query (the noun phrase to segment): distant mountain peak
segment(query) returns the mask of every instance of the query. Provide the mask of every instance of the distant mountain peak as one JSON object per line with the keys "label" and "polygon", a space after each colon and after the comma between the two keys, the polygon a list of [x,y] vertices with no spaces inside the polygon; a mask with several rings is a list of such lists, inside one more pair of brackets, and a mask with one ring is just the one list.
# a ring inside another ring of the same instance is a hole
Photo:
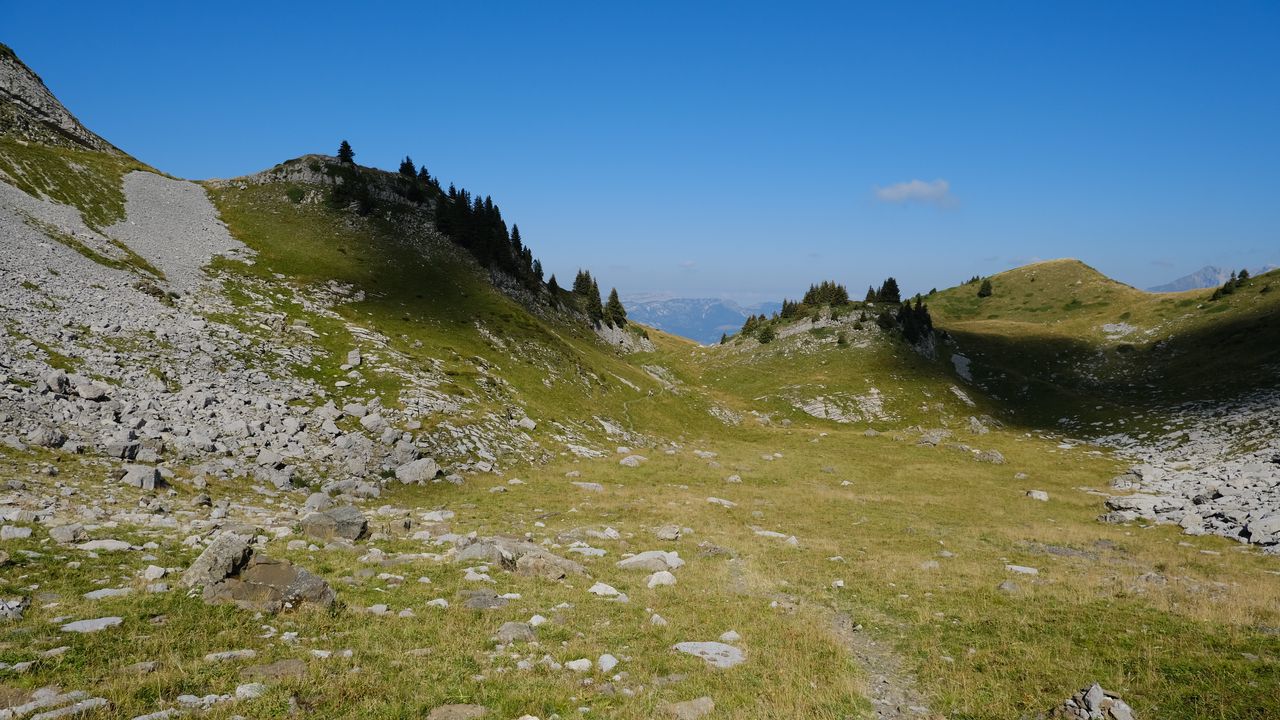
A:
{"label": "distant mountain peak", "polygon": [[[1151,292],[1178,292],[1215,287],[1221,285],[1229,279],[1235,270],[1216,266],[1205,266],[1194,272],[1164,284],[1147,288]],[[1250,273],[1257,275],[1276,268],[1273,264],[1254,269],[1250,269]]]}

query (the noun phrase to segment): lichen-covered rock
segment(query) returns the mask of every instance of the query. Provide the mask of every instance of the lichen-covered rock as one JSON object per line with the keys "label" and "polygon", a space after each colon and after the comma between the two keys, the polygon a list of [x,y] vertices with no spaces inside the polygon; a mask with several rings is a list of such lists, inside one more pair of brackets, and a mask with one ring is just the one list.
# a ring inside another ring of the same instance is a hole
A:
{"label": "lichen-covered rock", "polygon": [[306,516],[301,523],[303,533],[314,538],[325,540],[339,538],[355,541],[368,536],[368,522],[362,513],[354,506],[341,506]]}
{"label": "lichen-covered rock", "polygon": [[203,599],[210,603],[229,603],[248,610],[274,613],[302,603],[311,603],[327,607],[333,604],[337,596],[323,579],[287,561],[269,558],[254,550],[245,536],[224,532],[212,542],[184,574],[181,580],[182,586],[203,588]]}
{"label": "lichen-covered rock", "polygon": [[286,561],[269,558],[258,553],[253,553],[244,567],[233,576],[205,587],[203,595],[205,601],[212,604],[229,603],[246,610],[274,613],[305,603],[328,607],[336,601],[336,594],[324,580],[306,570]]}

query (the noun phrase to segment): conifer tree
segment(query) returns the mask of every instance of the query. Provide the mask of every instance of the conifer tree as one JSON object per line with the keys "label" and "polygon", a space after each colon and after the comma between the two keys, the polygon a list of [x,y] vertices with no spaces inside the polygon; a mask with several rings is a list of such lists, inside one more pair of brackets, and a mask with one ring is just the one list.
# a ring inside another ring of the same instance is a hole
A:
{"label": "conifer tree", "polygon": [[341,143],[337,155],[340,162],[346,163],[350,164],[354,162],[354,152],[348,141],[344,139]]}
{"label": "conifer tree", "polygon": [[897,303],[901,302],[900,290],[895,278],[889,277],[882,284],[876,295],[877,302],[890,303]]}
{"label": "conifer tree", "polygon": [[604,308],[604,318],[609,324],[619,328],[623,326],[627,323],[626,311],[621,302],[617,292],[616,288],[612,288],[606,304]]}
{"label": "conifer tree", "polygon": [[849,300],[848,292],[843,285],[830,281],[823,281],[819,284],[811,285],[801,301],[804,305],[813,306],[829,305],[833,307],[848,304]]}
{"label": "conifer tree", "polygon": [[869,304],[876,302],[876,293],[873,287],[869,286],[864,302]]}
{"label": "conifer tree", "polygon": [[587,311],[592,320],[599,322],[604,319],[604,309],[600,293],[598,283],[592,277],[590,294],[587,299]]}
{"label": "conifer tree", "polygon": [[518,256],[523,256],[524,248],[519,232],[518,225],[513,225],[510,236],[510,244],[513,250]]}
{"label": "conifer tree", "polygon": [[590,297],[593,280],[589,272],[579,268],[572,287],[572,292],[585,300]]}
{"label": "conifer tree", "polygon": [[758,332],[757,337],[758,341],[762,344],[767,344],[771,342],[776,338],[776,334],[771,324],[767,324]]}
{"label": "conifer tree", "polygon": [[399,173],[403,176],[412,179],[417,176],[417,170],[410,156],[406,156],[401,162],[399,168]]}
{"label": "conifer tree", "polygon": [[554,274],[553,273],[547,283],[547,287],[553,298],[553,299],[557,297],[561,290]]}
{"label": "conifer tree", "polygon": [[980,298],[990,297],[993,292],[992,284],[989,279],[983,279],[979,290],[977,294]]}

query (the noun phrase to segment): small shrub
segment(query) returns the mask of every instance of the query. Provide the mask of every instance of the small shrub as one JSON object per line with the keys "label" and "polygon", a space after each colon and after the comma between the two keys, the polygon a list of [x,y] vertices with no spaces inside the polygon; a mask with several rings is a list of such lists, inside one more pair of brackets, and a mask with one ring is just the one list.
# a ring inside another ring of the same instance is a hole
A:
{"label": "small shrub", "polygon": [[301,203],[305,196],[305,192],[302,188],[296,187],[291,187],[286,190],[286,195],[290,201],[296,204]]}
{"label": "small shrub", "polygon": [[773,341],[776,337],[776,333],[771,325],[766,325],[758,332],[757,337],[758,341],[762,344],[767,344]]}

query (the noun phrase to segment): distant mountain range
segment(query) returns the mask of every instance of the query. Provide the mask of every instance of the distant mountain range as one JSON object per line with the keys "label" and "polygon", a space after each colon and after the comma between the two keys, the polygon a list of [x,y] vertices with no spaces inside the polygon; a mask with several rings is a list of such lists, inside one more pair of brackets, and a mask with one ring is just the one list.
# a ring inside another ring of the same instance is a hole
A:
{"label": "distant mountain range", "polygon": [[[1176,292],[1220,286],[1229,279],[1234,269],[1211,266],[1205,266],[1197,271],[1164,284],[1148,288],[1149,292]],[[1255,269],[1250,269],[1250,273],[1254,275],[1260,274],[1276,268],[1274,264]]]}
{"label": "distant mountain range", "polygon": [[649,299],[642,296],[630,298],[626,305],[629,318],[643,324],[706,344],[718,342],[723,332],[731,333],[739,330],[748,316],[761,313],[771,314],[781,309],[781,304],[777,302],[767,302],[748,307],[740,305],[732,301],[712,298],[683,298]]}

